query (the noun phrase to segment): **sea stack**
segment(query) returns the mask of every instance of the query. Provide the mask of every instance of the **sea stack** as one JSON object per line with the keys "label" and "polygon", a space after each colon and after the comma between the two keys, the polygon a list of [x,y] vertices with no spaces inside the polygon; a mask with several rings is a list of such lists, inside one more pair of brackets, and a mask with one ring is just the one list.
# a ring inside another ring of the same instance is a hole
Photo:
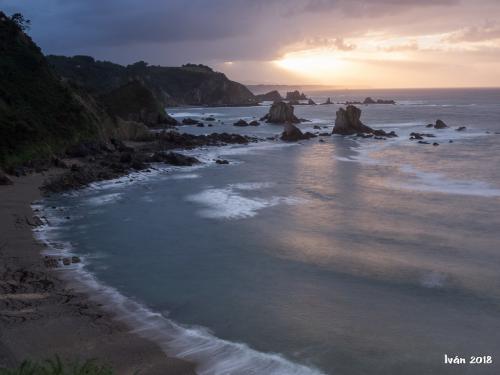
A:
{"label": "sea stack", "polygon": [[272,105],[268,114],[260,120],[270,123],[280,124],[287,123],[299,123],[300,121],[294,114],[294,107],[288,103],[282,102],[277,102]]}
{"label": "sea stack", "polygon": [[326,101],[323,103],[320,104],[322,105],[328,105],[333,104],[330,97],[328,97]]}
{"label": "sea stack", "polygon": [[349,135],[360,133],[372,133],[375,131],[373,129],[365,125],[360,121],[361,111],[360,109],[352,105],[348,105],[345,109],[341,108],[336,112],[336,116],[335,125],[332,134]]}

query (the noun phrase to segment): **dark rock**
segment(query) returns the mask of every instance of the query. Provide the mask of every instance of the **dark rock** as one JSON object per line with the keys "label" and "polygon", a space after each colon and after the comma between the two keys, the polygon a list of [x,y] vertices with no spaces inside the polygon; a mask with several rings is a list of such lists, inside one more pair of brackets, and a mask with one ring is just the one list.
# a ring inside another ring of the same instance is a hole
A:
{"label": "dark rock", "polygon": [[221,165],[225,164],[229,164],[229,161],[227,160],[221,159],[217,159],[216,162],[217,164],[221,164]]}
{"label": "dark rock", "polygon": [[434,128],[439,129],[447,128],[448,127],[442,120],[438,119],[435,124],[434,127]]}
{"label": "dark rock", "polygon": [[4,172],[0,170],[0,186],[11,185],[14,183],[6,176]]}
{"label": "dark rock", "polygon": [[260,124],[261,123],[255,120],[252,121],[248,124],[251,126],[259,126]]}
{"label": "dark rock", "polygon": [[330,136],[333,134],[326,132],[322,133],[319,133],[319,136]]}
{"label": "dark rock", "polygon": [[435,142],[434,141],[433,146],[439,146],[439,143]]}
{"label": "dark rock", "polygon": [[322,105],[328,105],[333,104],[330,97],[328,97],[326,101],[323,103],[320,104]]}
{"label": "dark rock", "polygon": [[319,139],[319,142],[324,143],[325,141],[323,139]]}
{"label": "dark rock", "polygon": [[319,129],[317,130],[321,129],[321,126],[317,125],[315,125],[314,124],[313,129]]}
{"label": "dark rock", "polygon": [[301,93],[297,90],[294,91],[286,93],[286,100],[293,100],[298,101],[303,100],[307,100],[307,98],[304,93]]}
{"label": "dark rock", "polygon": [[169,152],[167,153],[155,153],[152,157],[148,159],[148,161],[155,162],[161,162],[172,165],[177,166],[189,166],[200,163],[200,161],[194,157],[189,156],[174,152]]}
{"label": "dark rock", "polygon": [[361,133],[372,133],[375,131],[373,129],[363,124],[360,120],[361,110],[355,106],[349,105],[346,109],[341,108],[336,112],[336,116],[335,125],[332,134],[351,135]]}
{"label": "dark rock", "polygon": [[195,120],[191,118],[185,118],[182,120],[182,124],[185,125],[195,125],[199,124],[199,121]]}
{"label": "dark rock", "polygon": [[275,123],[279,124],[288,123],[299,123],[300,121],[294,114],[294,107],[288,103],[282,102],[277,102],[272,105],[268,114],[261,119],[261,121],[266,121],[269,123]]}
{"label": "dark rock", "polygon": [[316,104],[312,99],[308,99],[308,105],[316,105]]}
{"label": "dark rock", "polygon": [[76,263],[80,263],[81,261],[81,259],[77,256],[72,256],[71,259],[71,263],[76,264]]}
{"label": "dark rock", "polygon": [[449,140],[449,143],[453,143],[453,140]]}
{"label": "dark rock", "polygon": [[240,127],[249,126],[248,122],[242,119],[239,120],[232,125]]}
{"label": "dark rock", "polygon": [[281,136],[281,140],[289,142],[293,142],[301,140],[308,139],[315,137],[317,136],[309,132],[303,133],[302,132],[299,128],[294,125],[290,123],[287,123]]}
{"label": "dark rock", "polygon": [[265,94],[256,95],[256,97],[259,102],[266,101],[278,102],[283,100],[282,96],[280,94],[276,89]]}
{"label": "dark rock", "polygon": [[434,127],[434,124],[429,124],[425,126],[428,128]]}
{"label": "dark rock", "polygon": [[126,153],[122,153],[120,157],[120,162],[123,163],[130,164],[132,161],[133,160],[132,153],[124,152]]}
{"label": "dark rock", "polygon": [[47,256],[45,256],[44,261],[44,263],[45,267],[50,268],[55,268],[59,267],[59,263],[58,259],[53,257]]}
{"label": "dark rock", "polygon": [[195,126],[199,127],[203,127],[206,126],[202,123],[199,123]]}
{"label": "dark rock", "polygon": [[431,144],[429,142],[425,141],[418,141],[419,144]]}
{"label": "dark rock", "polygon": [[71,258],[63,258],[63,265],[68,266],[71,264]]}
{"label": "dark rock", "polygon": [[397,103],[393,100],[387,100],[379,99],[375,100],[370,97],[366,97],[362,104],[395,104]]}
{"label": "dark rock", "polygon": [[370,97],[367,97],[363,102],[363,104],[374,104],[377,102]]}
{"label": "dark rock", "polygon": [[455,130],[458,131],[465,131],[466,129],[466,127],[464,126],[460,126],[462,127],[459,127]]}
{"label": "dark rock", "polygon": [[207,117],[202,119],[203,120],[209,122],[215,121],[216,119],[212,117]]}

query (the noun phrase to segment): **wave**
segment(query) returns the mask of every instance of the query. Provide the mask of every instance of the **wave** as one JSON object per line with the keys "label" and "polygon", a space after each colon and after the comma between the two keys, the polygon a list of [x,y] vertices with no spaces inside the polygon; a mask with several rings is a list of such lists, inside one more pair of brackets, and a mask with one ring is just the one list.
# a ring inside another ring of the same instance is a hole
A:
{"label": "wave", "polygon": [[[91,273],[84,268],[88,260],[82,256],[82,263],[76,264],[59,269],[62,275],[73,287],[82,289],[89,294],[92,299],[100,303],[104,309],[116,314],[116,319],[123,322],[132,327],[132,331],[140,336],[156,342],[167,355],[188,360],[196,364],[196,372],[200,375],[229,375],[233,374],[246,375],[264,374],[275,375],[323,375],[321,371],[314,368],[295,363],[278,354],[260,352],[251,348],[246,344],[227,341],[216,337],[208,329],[201,327],[192,327],[181,325],[150,309],[138,302],[121,294],[118,290],[102,283]],[[39,241],[47,245],[44,255],[65,256],[73,255],[71,244],[63,242],[58,239],[58,227],[45,225],[34,230],[35,236]],[[46,217],[50,217],[49,222],[57,222],[57,217],[51,216],[51,211],[41,203],[33,207],[43,211]]]}

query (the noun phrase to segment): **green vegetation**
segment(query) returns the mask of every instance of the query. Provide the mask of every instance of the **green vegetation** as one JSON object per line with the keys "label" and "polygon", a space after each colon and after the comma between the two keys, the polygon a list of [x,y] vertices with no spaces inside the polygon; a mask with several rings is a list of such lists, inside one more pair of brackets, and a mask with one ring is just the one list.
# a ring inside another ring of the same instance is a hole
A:
{"label": "green vegetation", "polygon": [[81,364],[77,362],[74,363],[64,364],[57,355],[54,359],[45,360],[41,363],[28,361],[24,361],[19,367],[12,369],[0,369],[0,375],[113,375],[113,371],[109,367],[96,364],[93,360],[86,361],[85,363]]}
{"label": "green vegetation", "polygon": [[62,150],[67,146],[84,139],[95,139],[102,133],[106,115],[88,95],[65,83],[53,72],[39,48],[23,30],[27,20],[19,17],[13,20],[0,11],[0,166],[8,167],[33,159],[40,159]]}

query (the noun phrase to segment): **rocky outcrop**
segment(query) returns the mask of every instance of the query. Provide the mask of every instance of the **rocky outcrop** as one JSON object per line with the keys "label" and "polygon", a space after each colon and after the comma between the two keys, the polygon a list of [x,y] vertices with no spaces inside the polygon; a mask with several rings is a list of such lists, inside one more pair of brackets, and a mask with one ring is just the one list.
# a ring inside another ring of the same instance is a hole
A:
{"label": "rocky outcrop", "polygon": [[461,131],[465,131],[467,128],[465,126],[461,126],[459,127],[455,130],[460,132]]}
{"label": "rocky outcrop", "polygon": [[241,119],[236,122],[232,124],[235,126],[242,127],[249,126],[248,122],[242,119]]}
{"label": "rocky outcrop", "polygon": [[328,97],[326,101],[323,103],[320,104],[322,105],[329,105],[333,104],[330,97]]}
{"label": "rocky outcrop", "polygon": [[261,119],[261,121],[265,121],[269,123],[281,124],[288,123],[298,123],[301,121],[294,115],[294,107],[288,103],[282,102],[277,102],[272,105],[268,114]]}
{"label": "rocky outcrop", "polygon": [[287,142],[295,142],[301,140],[309,139],[317,136],[314,135],[314,134],[307,132],[304,134],[299,128],[294,125],[288,122],[285,126],[283,133],[281,135],[280,139]]}
{"label": "rocky outcrop", "polygon": [[308,99],[308,105],[316,105],[316,104],[312,99]]}
{"label": "rocky outcrop", "polygon": [[264,94],[256,95],[256,97],[259,102],[266,101],[278,102],[283,100],[283,99],[280,93],[276,90],[273,90],[269,92]]}
{"label": "rocky outcrop", "polygon": [[361,115],[361,110],[354,106],[350,105],[345,108],[341,108],[336,112],[336,116],[335,125],[332,133],[335,134],[346,135],[350,135],[360,133],[373,133],[373,129],[363,124],[360,119]]}
{"label": "rocky outcrop", "polygon": [[368,97],[361,103],[364,104],[395,104],[397,103],[393,100],[387,100],[379,99],[375,100],[370,97]]}
{"label": "rocky outcrop", "polygon": [[189,118],[184,118],[182,121],[182,125],[197,125],[201,123],[197,120],[194,120],[194,119],[187,117]]}
{"label": "rocky outcrop", "polygon": [[363,124],[360,119],[361,115],[361,110],[353,105],[349,105],[345,108],[347,109],[341,108],[336,112],[336,116],[335,125],[332,134],[347,135],[352,135],[357,134],[362,135],[366,133],[370,134],[376,137],[398,137],[393,131],[388,133],[383,130],[379,129],[374,129],[370,127]]}
{"label": "rocky outcrop", "polygon": [[286,93],[286,100],[290,100],[288,101],[294,100],[298,101],[302,100],[306,100],[308,99],[304,93],[301,93],[297,90],[294,91]]}
{"label": "rocky outcrop", "polygon": [[191,166],[200,162],[197,158],[185,155],[175,152],[171,152],[165,153],[157,152],[145,161],[152,162],[160,162],[176,166]]}
{"label": "rocky outcrop", "polygon": [[154,128],[168,126],[174,126],[178,124],[177,120],[171,117],[166,113],[162,104],[148,88],[140,81],[134,80],[120,87],[101,97],[102,102],[106,107],[110,113],[124,120],[129,121],[141,122],[149,127]]}
{"label": "rocky outcrop", "polygon": [[438,119],[435,124],[434,127],[436,129],[443,129],[448,127],[442,120]]}

